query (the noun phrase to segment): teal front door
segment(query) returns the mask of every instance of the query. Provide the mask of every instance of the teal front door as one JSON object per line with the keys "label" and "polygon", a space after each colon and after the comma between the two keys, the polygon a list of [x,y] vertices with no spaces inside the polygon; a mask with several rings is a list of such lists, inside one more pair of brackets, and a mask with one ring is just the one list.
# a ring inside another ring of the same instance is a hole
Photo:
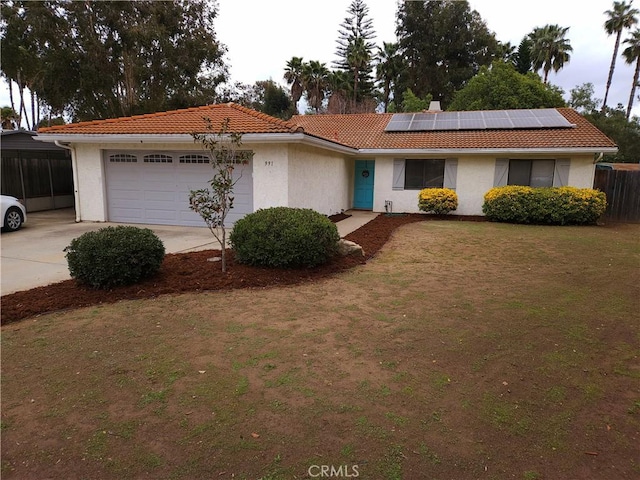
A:
{"label": "teal front door", "polygon": [[374,181],[375,173],[375,161],[371,160],[355,160],[355,174],[354,195],[353,208],[357,209],[372,210],[373,206]]}

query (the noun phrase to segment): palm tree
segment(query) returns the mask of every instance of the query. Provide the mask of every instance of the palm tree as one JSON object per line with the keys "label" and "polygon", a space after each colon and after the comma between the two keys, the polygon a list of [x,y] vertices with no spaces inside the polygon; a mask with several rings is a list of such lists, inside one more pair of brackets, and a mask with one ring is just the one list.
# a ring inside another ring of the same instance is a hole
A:
{"label": "palm tree", "polygon": [[313,60],[308,63],[303,65],[302,84],[306,92],[307,100],[310,106],[315,109],[316,113],[319,113],[323,103],[328,86],[328,79],[329,71],[326,66],[326,64]]}
{"label": "palm tree", "polygon": [[18,115],[12,107],[8,106],[5,106],[0,109],[1,113],[1,124],[2,130],[12,130],[16,129],[18,117]]}
{"label": "palm tree", "polygon": [[328,113],[339,114],[349,113],[347,106],[347,100],[350,96],[351,88],[352,88],[348,72],[341,70],[337,70],[329,72],[327,81],[330,94],[328,101],[327,111]]}
{"label": "palm tree", "polygon": [[629,119],[635,96],[635,91],[638,84],[640,73],[640,29],[636,29],[631,35],[631,37],[623,41],[629,45],[623,52],[622,54],[625,58],[626,63],[631,64],[635,61],[636,65],[631,92],[627,109],[626,118]]}
{"label": "palm tree", "polygon": [[383,46],[379,50],[376,57],[377,62],[376,69],[376,78],[382,86],[383,94],[383,98],[384,112],[387,112],[390,100],[392,84],[396,82],[400,73],[401,65],[401,60],[398,54],[399,47],[397,43],[387,42],[383,42]]}
{"label": "palm tree", "polygon": [[608,17],[607,21],[603,25],[608,35],[616,34],[616,39],[605,92],[602,108],[603,113],[606,107],[608,95],[613,75],[621,37],[623,30],[630,28],[639,21],[635,16],[639,13],[637,9],[631,7],[633,0],[631,0],[628,5],[625,1],[619,2],[614,0],[613,9],[604,12]]}
{"label": "palm tree", "polygon": [[358,88],[360,80],[360,73],[365,71],[366,67],[370,64],[371,57],[366,47],[365,40],[361,37],[357,37],[347,49],[347,59],[353,80],[353,99],[354,107],[358,100]]}
{"label": "palm tree", "polygon": [[570,60],[569,52],[573,50],[565,36],[570,27],[561,27],[558,25],[548,25],[536,28],[529,36],[532,42],[531,53],[534,70],[544,69],[544,83],[547,84],[548,80],[548,75],[552,68],[556,73]]}
{"label": "palm tree", "polygon": [[288,61],[285,70],[284,79],[286,80],[288,85],[291,85],[291,91],[292,99],[296,107],[296,114],[297,112],[297,104],[302,96],[304,90],[302,82],[303,82],[303,57],[293,57]]}

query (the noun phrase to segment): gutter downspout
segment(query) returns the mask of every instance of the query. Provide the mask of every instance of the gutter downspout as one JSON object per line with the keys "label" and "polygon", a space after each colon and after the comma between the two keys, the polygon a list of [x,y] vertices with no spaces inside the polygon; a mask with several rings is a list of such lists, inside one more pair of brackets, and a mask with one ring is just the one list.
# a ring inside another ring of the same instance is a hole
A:
{"label": "gutter downspout", "polygon": [[62,144],[59,140],[55,140],[54,144],[59,147],[67,150],[71,152],[72,166],[73,177],[74,187],[74,195],[75,211],[76,217],[75,219],[76,223],[81,222],[81,213],[79,193],[79,188],[77,166],[77,161],[75,149],[67,144]]}
{"label": "gutter downspout", "polygon": [[594,163],[595,164],[601,161],[605,153],[601,152],[600,153],[595,155],[593,164]]}

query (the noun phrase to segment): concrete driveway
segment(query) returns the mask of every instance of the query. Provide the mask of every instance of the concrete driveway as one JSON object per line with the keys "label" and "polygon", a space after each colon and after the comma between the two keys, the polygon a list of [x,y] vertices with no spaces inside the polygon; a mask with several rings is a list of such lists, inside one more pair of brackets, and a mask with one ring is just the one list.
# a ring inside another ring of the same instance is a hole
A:
{"label": "concrete driveway", "polygon": [[[108,222],[102,223],[86,222],[76,223],[74,209],[61,209],[52,211],[29,213],[27,217],[27,223],[17,232],[2,232],[0,239],[1,275],[0,291],[2,295],[56,282],[70,278],[63,249],[75,238],[86,232],[117,224]],[[167,253],[174,253],[214,248],[218,245],[213,236],[206,227],[184,227],[135,225],[152,229],[164,243]]]}

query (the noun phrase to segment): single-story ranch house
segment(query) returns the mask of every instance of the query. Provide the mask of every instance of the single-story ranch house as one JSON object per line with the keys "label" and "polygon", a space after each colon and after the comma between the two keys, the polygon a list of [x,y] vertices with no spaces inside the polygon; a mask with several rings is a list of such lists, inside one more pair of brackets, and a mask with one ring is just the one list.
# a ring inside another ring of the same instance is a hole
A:
{"label": "single-story ranch house", "polygon": [[77,221],[92,221],[203,226],[203,220],[189,209],[188,196],[190,190],[206,187],[212,172],[206,152],[193,140],[192,132],[206,132],[205,117],[217,132],[226,118],[230,120],[228,131],[242,133],[243,157],[251,161],[234,171],[241,177],[235,188],[235,204],[229,218],[231,222],[257,209],[278,206],[311,208],[328,216],[349,209],[402,212],[418,212],[418,190],[427,187],[445,187],[455,189],[459,199],[458,215],[482,215],[483,196],[491,187],[509,184],[540,186],[559,186],[592,187],[596,160],[604,153],[616,153],[617,145],[571,108],[464,112],[434,111],[406,114],[299,115],[284,121],[232,103],[121,118],[86,122],[40,129],[37,138],[69,149],[72,155]]}

